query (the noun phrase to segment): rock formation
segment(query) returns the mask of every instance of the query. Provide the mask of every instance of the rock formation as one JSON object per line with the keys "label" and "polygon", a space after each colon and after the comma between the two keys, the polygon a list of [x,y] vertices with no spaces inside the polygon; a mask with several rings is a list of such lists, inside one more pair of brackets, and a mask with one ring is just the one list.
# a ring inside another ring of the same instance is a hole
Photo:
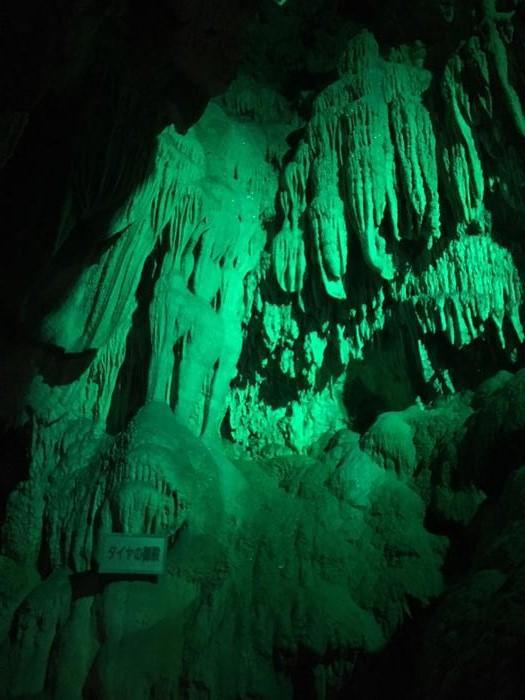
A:
{"label": "rock formation", "polygon": [[[8,698],[303,698],[373,697],[405,653],[389,692],[407,698],[451,698],[475,691],[510,700],[524,694],[518,650],[524,641],[523,442],[525,428],[523,294],[525,211],[524,2],[419,0],[408,15],[400,0],[353,9],[335,0],[218,3],[163,0],[148,9],[128,0],[105,4],[73,2],[50,13],[7,9],[6,70],[1,82],[2,249],[1,258],[2,498],[0,552],[0,696]],[[98,543],[108,533],[165,536],[168,544],[166,572],[154,579],[98,573]]]}

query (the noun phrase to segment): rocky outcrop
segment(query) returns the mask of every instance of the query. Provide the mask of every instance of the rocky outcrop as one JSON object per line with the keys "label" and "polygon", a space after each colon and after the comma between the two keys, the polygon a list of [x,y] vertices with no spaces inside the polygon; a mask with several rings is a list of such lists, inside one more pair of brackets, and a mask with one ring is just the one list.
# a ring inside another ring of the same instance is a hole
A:
{"label": "rocky outcrop", "polygon": [[[52,43],[51,18],[33,10],[22,25],[18,9],[9,13],[11,53],[32,42],[44,52],[39,69],[28,55],[5,84],[13,88],[3,107],[0,155],[5,184],[0,289],[5,396],[0,401],[6,448],[0,558],[1,696],[50,698],[185,697],[240,698],[341,697],[361,675],[360,664],[389,655],[389,643],[412,615],[429,622],[411,656],[421,691],[434,698],[485,688],[489,650],[503,637],[513,670],[521,632],[504,614],[518,610],[523,594],[520,506],[523,429],[523,243],[525,203],[523,76],[524,20],[522,3],[418,1],[409,17],[399,1],[349,8],[338,2],[217,3],[164,1],[140,12],[132,2],[108,2],[103,14],[90,2],[54,9],[65,36]],[[105,578],[96,571],[98,538],[107,532],[165,535],[170,540],[166,572],[154,581]],[[238,37],[248,17],[254,18],[240,57]],[[504,697],[520,697],[519,686],[505,680]],[[496,664],[494,690],[507,671]],[[480,612],[485,607],[490,630],[484,635]]]}
{"label": "rocky outcrop", "polygon": [[[440,567],[446,548],[446,539],[429,534],[423,527],[424,503],[409,486],[369,458],[355,441],[344,450],[328,450],[322,459],[279,458],[255,463],[227,461],[216,449],[208,449],[178,422],[167,405],[151,403],[141,411],[122,435],[99,456],[82,464],[76,444],[65,451],[43,514],[41,567],[55,571],[19,603],[13,619],[8,664],[2,687],[13,696],[53,689],[54,697],[79,697],[85,693],[111,698],[125,691],[129,697],[161,691],[174,698],[182,688],[201,688],[217,698],[265,692],[283,698],[292,692],[294,667],[306,654],[328,689],[340,677],[356,650],[379,650],[409,610],[410,600],[426,601],[441,591]],[[141,582],[108,583],[103,593],[82,592],[82,578],[95,568],[95,544],[100,533],[107,532],[164,533],[171,537],[167,571],[156,584]],[[138,645],[148,650],[130,669],[128,655]],[[71,647],[85,639],[66,672]],[[231,656],[231,649],[241,644],[241,656]]]}

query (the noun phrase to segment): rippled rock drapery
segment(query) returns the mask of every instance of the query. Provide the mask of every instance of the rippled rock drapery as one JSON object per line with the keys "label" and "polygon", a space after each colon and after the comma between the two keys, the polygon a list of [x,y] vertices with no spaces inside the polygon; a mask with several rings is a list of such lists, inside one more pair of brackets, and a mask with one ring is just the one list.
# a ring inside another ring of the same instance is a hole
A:
{"label": "rippled rock drapery", "polygon": [[[524,117],[522,99],[525,24],[522,3],[422,3],[407,23],[406,41],[388,41],[388,17],[399,17],[399,3],[392,2],[383,16],[372,1],[367,21],[332,2],[260,7],[237,79],[235,36],[251,3],[210,11],[204,3],[165,3],[148,11],[143,26],[129,3],[110,4],[105,19],[94,21],[85,7],[76,16],[85,47],[67,69],[49,59],[65,97],[53,113],[46,81],[29,86],[26,103],[7,102],[0,159],[13,182],[11,211],[13,272],[1,282],[2,315],[15,331],[2,344],[7,390],[1,406],[7,428],[6,489],[0,553],[2,653],[0,694],[9,697],[339,697],[363,678],[359,660],[383,650],[403,623],[428,605],[430,626],[414,659],[414,673],[430,698],[464,692],[488,654],[476,616],[485,604],[494,621],[490,639],[508,634],[511,659],[516,657],[523,630],[501,621],[506,604],[516,609],[523,593],[520,505],[522,452],[523,314]],[[96,542],[104,532],[164,534],[169,537],[168,571],[155,582],[102,580],[96,573]],[[476,545],[455,589],[446,580],[463,537]],[[16,208],[34,148],[34,211]],[[431,37],[436,17],[451,29],[441,46]],[[57,176],[46,172],[41,140],[56,158]],[[460,641],[474,650],[463,659],[453,627],[463,614]],[[447,674],[451,649],[468,671]],[[517,697],[520,689],[509,678],[504,697]],[[19,260],[25,254],[29,272],[19,276]],[[90,64],[93,45],[103,52]]]}
{"label": "rippled rock drapery", "polygon": [[[303,135],[281,177],[279,201],[281,227],[271,243],[272,275],[287,296],[276,305],[263,290],[250,323],[265,339],[271,373],[259,370],[238,381],[230,402],[230,429],[236,440],[305,449],[327,430],[336,429],[346,412],[338,406],[353,399],[343,391],[348,362],[364,359],[372,343],[379,343],[393,325],[413,358],[415,377],[406,381],[412,396],[453,391],[459,380],[431,349],[436,335],[445,334],[451,349],[465,347],[486,336],[512,354],[525,338],[521,319],[522,289],[519,266],[522,253],[499,242],[507,237],[507,213],[490,209],[499,186],[512,191],[512,200],[522,213],[520,186],[515,177],[517,159],[507,175],[491,176],[492,192],[487,194],[485,169],[495,173],[501,167],[493,151],[502,147],[497,127],[485,121],[495,117],[491,86],[491,58],[478,37],[471,38],[445,65],[440,79],[434,78],[433,101],[441,99],[440,112],[434,113],[426,106],[433,75],[424,67],[425,49],[421,44],[392,51],[385,61],[371,32],[365,31],[352,38],[338,63],[339,78],[314,98],[310,120],[303,126]],[[252,415],[261,414],[261,382],[272,382],[271,401],[262,402],[265,410],[256,422]],[[280,388],[299,378],[295,388],[279,407]],[[303,348],[313,336],[319,349],[315,358]],[[471,86],[482,83],[484,100],[478,100]],[[331,390],[323,391],[329,375]]]}

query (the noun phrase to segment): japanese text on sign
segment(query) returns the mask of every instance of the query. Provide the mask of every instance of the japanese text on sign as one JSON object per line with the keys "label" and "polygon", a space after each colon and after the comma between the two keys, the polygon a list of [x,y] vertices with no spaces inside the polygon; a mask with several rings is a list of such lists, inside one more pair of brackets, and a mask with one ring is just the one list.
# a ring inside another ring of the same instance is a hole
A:
{"label": "japanese text on sign", "polygon": [[99,573],[129,573],[155,575],[162,573],[165,569],[166,549],[166,538],[161,536],[145,535],[131,535],[119,533],[106,533],[101,536],[98,552]]}

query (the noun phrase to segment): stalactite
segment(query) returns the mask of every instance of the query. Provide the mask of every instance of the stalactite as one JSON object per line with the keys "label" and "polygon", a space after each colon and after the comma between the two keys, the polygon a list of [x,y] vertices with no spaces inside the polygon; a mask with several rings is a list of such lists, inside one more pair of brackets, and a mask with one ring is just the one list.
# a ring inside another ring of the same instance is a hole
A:
{"label": "stalactite", "polygon": [[[20,306],[24,323],[45,316],[40,328],[28,328],[29,383],[16,424],[30,428],[28,472],[7,498],[0,548],[0,624],[9,654],[0,668],[0,695],[75,697],[173,697],[184,694],[225,698],[276,697],[347,692],[342,683],[354,670],[356,654],[382,651],[408,615],[436,596],[447,601],[442,578],[448,539],[478,516],[468,538],[497,522],[512,526],[519,513],[520,478],[510,475],[522,458],[524,373],[505,371],[475,389],[476,377],[502,358],[509,366],[523,359],[521,217],[525,195],[520,138],[525,124],[510,33],[515,13],[499,13],[494,0],[483,0],[480,11],[439,6],[451,28],[442,47],[417,42],[383,52],[372,32],[340,27],[326,58],[317,57],[311,16],[325,18],[320,3],[294,3],[287,18],[300,17],[306,22],[285,47],[282,74],[271,77],[264,60],[256,77],[243,74],[197,118],[204,86],[195,84],[200,63],[185,83],[177,71],[172,124],[158,135],[153,160],[135,130],[123,130],[123,113],[135,104],[127,92],[99,126],[106,138],[92,141],[81,128],[59,224],[50,234],[49,266],[42,260],[42,302],[33,314],[31,292]],[[155,581],[105,581],[104,592],[83,591],[93,581],[99,537],[107,533],[164,535],[169,538],[168,569]],[[473,553],[485,565],[511,570],[523,550],[510,540]],[[377,29],[405,33],[378,16]],[[152,100],[152,121],[168,118]],[[310,687],[293,687],[303,670]],[[271,54],[285,34],[261,48]],[[187,106],[193,126],[177,110]],[[227,25],[235,12],[218,13]],[[455,546],[446,565],[454,567]]]}
{"label": "stalactite", "polygon": [[432,245],[433,239],[440,237],[441,231],[437,165],[436,142],[433,125],[427,108],[423,105],[422,98],[430,85],[431,73],[419,67],[397,63],[387,64],[389,86],[392,91],[392,99],[390,103],[390,120],[394,146],[399,165],[397,176],[401,192],[396,193],[396,198],[391,200],[394,204],[393,220],[397,239],[401,237],[400,228],[396,227],[397,213],[402,208],[402,204],[409,209],[412,219],[404,223],[403,238],[418,238],[422,236],[428,239],[428,248]]}
{"label": "stalactite", "polygon": [[343,282],[346,273],[348,244],[343,203],[339,195],[337,187],[329,184],[334,178],[333,168],[327,166],[322,168],[317,164],[316,171],[316,176],[320,181],[317,187],[318,195],[314,197],[309,206],[308,213],[312,229],[319,267],[324,286],[329,295],[337,299],[346,299],[346,293]]}
{"label": "stalactite", "polygon": [[483,169],[472,129],[472,122],[471,105],[462,85],[462,75],[463,65],[460,56],[455,56],[446,68],[443,79],[443,93],[450,109],[450,117],[452,125],[452,142],[445,148],[443,156],[446,171],[453,189],[454,200],[461,220],[468,224],[474,221],[482,222],[482,216],[485,184]]}
{"label": "stalactite", "polygon": [[306,260],[304,242],[302,232],[297,224],[293,229],[287,220],[283,228],[275,238],[272,245],[272,257],[274,264],[275,275],[280,287],[285,291],[291,293],[300,292],[303,286],[304,278],[306,270]]}
{"label": "stalactite", "polygon": [[387,250],[386,242],[380,232],[380,227],[386,212],[388,203],[394,199],[394,153],[390,139],[387,103],[367,96],[350,106],[345,116],[346,160],[347,167],[345,185],[351,226],[358,236],[364,258],[368,265],[384,279],[392,279],[394,275],[394,264],[392,256]]}
{"label": "stalactite", "polygon": [[400,301],[406,300],[413,308],[424,333],[444,332],[452,344],[462,348],[484,333],[485,325],[489,320],[493,323],[502,347],[506,347],[504,324],[508,321],[518,341],[523,343],[524,333],[520,317],[522,294],[518,271],[510,253],[496,243],[488,235],[464,237],[452,242],[436,262],[418,277],[409,274],[400,295]]}
{"label": "stalactite", "polygon": [[[307,212],[313,230],[321,279],[329,295],[339,299],[346,298],[345,276],[352,274],[352,259],[347,260],[351,235],[357,236],[365,262],[382,278],[390,281],[396,275],[395,245],[400,239],[425,238],[430,246],[441,234],[435,135],[428,111],[421,98],[430,85],[430,73],[419,66],[408,66],[381,58],[377,43],[370,33],[364,32],[352,39],[339,64],[340,79],[315,97],[312,119],[307,126],[305,140],[300,143],[294,160],[287,166],[281,191],[281,204],[287,224],[275,241],[273,254],[279,285],[289,293],[302,288],[305,272],[303,213]],[[312,194],[306,196],[306,181],[311,178]],[[400,217],[406,210],[408,214],[400,230]],[[392,230],[392,239],[388,239],[386,230]]]}
{"label": "stalactite", "polygon": [[284,218],[282,229],[275,237],[272,244],[272,258],[275,275],[280,286],[284,291],[291,293],[300,292],[303,285],[306,268],[306,262],[304,236],[301,222],[306,206],[306,191],[309,168],[310,155],[308,146],[303,141],[299,146],[295,160],[286,166],[283,176],[283,188],[280,194],[280,200]]}

